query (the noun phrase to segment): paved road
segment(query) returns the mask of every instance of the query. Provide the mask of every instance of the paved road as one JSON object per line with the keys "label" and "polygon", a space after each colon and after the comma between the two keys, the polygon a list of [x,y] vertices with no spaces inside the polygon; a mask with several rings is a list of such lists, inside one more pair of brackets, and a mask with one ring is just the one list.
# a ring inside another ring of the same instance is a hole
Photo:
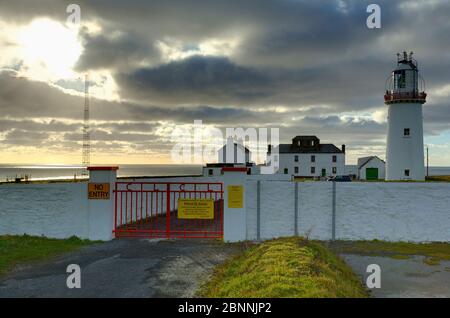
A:
{"label": "paved road", "polygon": [[424,256],[415,256],[409,259],[395,259],[383,256],[369,256],[345,254],[341,255],[344,259],[362,279],[365,282],[368,275],[365,270],[369,264],[378,264],[381,268],[381,289],[371,289],[371,297],[409,297],[450,297],[450,262],[446,261],[442,261],[440,265],[432,266],[423,263]]}
{"label": "paved road", "polygon": [[[213,267],[222,262],[240,249],[239,245],[228,245],[211,240],[207,241],[195,240],[170,240],[122,239],[100,244],[96,244],[50,262],[21,268],[0,280],[0,297],[193,297],[200,281],[205,280],[212,271]],[[81,289],[68,289],[66,285],[67,274],[66,269],[69,264],[78,264],[81,268]]]}

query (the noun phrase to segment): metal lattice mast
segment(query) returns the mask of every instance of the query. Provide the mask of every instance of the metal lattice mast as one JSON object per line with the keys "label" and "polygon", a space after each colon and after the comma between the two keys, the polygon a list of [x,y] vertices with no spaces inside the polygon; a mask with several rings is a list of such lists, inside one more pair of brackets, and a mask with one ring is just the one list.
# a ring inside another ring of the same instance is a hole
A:
{"label": "metal lattice mast", "polygon": [[[82,162],[82,167],[88,167],[90,164],[90,125],[89,120],[90,122],[89,105],[89,78],[86,73],[85,80],[85,96],[84,113],[83,136]],[[87,171],[83,169],[83,174],[86,175]]]}

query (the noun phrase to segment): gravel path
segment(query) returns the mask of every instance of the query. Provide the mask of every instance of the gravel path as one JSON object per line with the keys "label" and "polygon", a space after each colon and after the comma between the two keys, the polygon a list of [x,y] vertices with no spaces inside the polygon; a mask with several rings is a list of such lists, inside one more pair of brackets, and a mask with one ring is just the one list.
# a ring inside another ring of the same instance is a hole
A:
{"label": "gravel path", "polygon": [[365,270],[369,264],[378,264],[381,268],[381,289],[371,289],[372,297],[406,298],[429,297],[450,297],[450,262],[446,261],[441,261],[440,265],[429,266],[423,262],[424,256],[414,256],[408,259],[396,259],[384,256],[368,256],[352,254],[341,254],[344,259],[361,278],[364,283],[368,275]]}
{"label": "gravel path", "polygon": [[[225,244],[212,240],[173,240],[122,239],[100,244],[92,245],[74,253],[69,254],[49,262],[23,267],[0,279],[0,297],[154,297],[192,297],[200,283],[210,275],[215,265],[219,264],[240,250],[240,246],[233,244]],[[81,289],[68,289],[66,285],[67,274],[66,269],[69,264],[78,264],[81,268]]]}

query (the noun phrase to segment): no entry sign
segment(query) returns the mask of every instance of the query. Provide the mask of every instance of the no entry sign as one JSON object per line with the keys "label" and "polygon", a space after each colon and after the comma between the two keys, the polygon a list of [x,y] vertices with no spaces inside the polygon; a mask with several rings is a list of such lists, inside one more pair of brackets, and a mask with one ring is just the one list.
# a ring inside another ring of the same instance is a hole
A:
{"label": "no entry sign", "polygon": [[89,183],[88,186],[88,199],[91,200],[109,200],[110,198],[110,184],[108,183]]}

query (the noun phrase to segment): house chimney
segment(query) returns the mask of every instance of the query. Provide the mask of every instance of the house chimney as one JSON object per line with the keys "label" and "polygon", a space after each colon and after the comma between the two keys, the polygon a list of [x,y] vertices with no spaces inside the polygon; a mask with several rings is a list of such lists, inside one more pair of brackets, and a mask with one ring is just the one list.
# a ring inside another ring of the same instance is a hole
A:
{"label": "house chimney", "polygon": [[342,145],[342,151],[345,155],[346,149],[346,145]]}

